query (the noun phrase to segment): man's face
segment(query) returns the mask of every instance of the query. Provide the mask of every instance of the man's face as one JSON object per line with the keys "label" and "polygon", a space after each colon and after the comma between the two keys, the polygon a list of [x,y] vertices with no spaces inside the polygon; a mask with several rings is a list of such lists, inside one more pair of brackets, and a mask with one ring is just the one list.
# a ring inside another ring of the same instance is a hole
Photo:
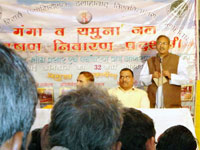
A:
{"label": "man's face", "polygon": [[82,74],[80,74],[77,79],[77,88],[83,87],[87,86],[89,82],[87,78]]}
{"label": "man's face", "polygon": [[158,53],[161,55],[159,56],[164,56],[168,54],[168,51],[170,47],[170,44],[167,38],[165,37],[161,37],[157,40],[156,45],[156,46]]}
{"label": "man's face", "polygon": [[133,85],[134,79],[130,71],[122,71],[120,74],[119,84],[122,89],[127,90],[131,89]]}

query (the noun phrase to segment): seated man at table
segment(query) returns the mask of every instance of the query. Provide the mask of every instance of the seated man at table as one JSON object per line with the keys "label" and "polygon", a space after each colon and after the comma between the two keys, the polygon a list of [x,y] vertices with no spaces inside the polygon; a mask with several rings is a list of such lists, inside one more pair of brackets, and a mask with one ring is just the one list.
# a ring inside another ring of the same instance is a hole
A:
{"label": "seated man at table", "polygon": [[134,79],[134,75],[132,70],[128,68],[124,68],[120,71],[119,86],[120,87],[110,89],[108,92],[112,95],[116,96],[122,103],[125,107],[140,108],[149,108],[150,106],[150,101],[149,101],[147,93],[143,90],[133,87]]}
{"label": "seated man at table", "polygon": [[121,150],[155,150],[155,130],[153,120],[148,116],[140,111],[133,108],[126,108],[124,109],[123,118],[124,120],[123,127],[122,127],[119,139],[122,143],[122,147]]}
{"label": "seated man at table", "polygon": [[0,150],[20,150],[25,149],[26,145],[26,138],[28,134],[32,124],[35,118],[35,108],[38,100],[37,96],[37,92],[34,79],[30,73],[21,57],[16,54],[12,50],[7,48],[0,44]]}
{"label": "seated man at table", "polygon": [[89,84],[94,83],[94,77],[92,73],[85,71],[81,71],[83,72],[80,72],[78,77],[77,80],[77,88],[88,86]]}
{"label": "seated man at table", "polygon": [[109,96],[108,92],[102,90],[98,88],[93,85],[89,85],[91,86],[81,88],[70,92],[60,97],[58,101],[55,105],[52,111],[51,116],[51,121],[49,125],[49,142],[50,148],[62,147],[67,148],[70,150],[120,150],[121,144],[120,142],[116,142],[119,136],[123,118],[121,112],[121,106],[119,102],[116,97]]}
{"label": "seated man at table", "polygon": [[158,139],[158,143],[156,147],[157,150],[196,150],[197,147],[197,143],[195,137],[193,135],[190,130],[185,127],[181,125],[177,125],[169,128],[162,134],[160,136]]}

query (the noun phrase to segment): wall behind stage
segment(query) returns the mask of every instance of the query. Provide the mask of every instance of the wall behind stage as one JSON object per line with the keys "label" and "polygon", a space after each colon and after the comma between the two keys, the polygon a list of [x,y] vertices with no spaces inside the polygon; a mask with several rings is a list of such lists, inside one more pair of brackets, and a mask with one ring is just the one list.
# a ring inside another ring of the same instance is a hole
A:
{"label": "wall behind stage", "polygon": [[196,0],[170,0],[166,1],[160,0],[146,0],[142,1],[138,0],[115,0],[111,1],[107,0],[77,0],[42,1],[34,0],[30,1],[20,0],[6,2],[4,1],[0,3],[0,38],[3,43],[9,47],[15,49],[26,61],[36,80],[38,85],[41,101],[44,105],[56,98],[62,93],[70,89],[75,87],[77,77],[80,71],[89,71],[94,74],[96,83],[108,88],[117,86],[119,71],[125,67],[131,68],[135,74],[135,86],[142,88],[139,80],[139,75],[145,61],[150,57],[156,54],[155,45],[155,41],[158,35],[164,34],[170,37],[172,46],[170,51],[181,56],[188,64],[187,68],[189,75],[189,85],[183,86],[181,95],[184,107],[189,107],[193,113],[194,105],[194,101],[195,81],[198,75],[197,58],[196,16]]}

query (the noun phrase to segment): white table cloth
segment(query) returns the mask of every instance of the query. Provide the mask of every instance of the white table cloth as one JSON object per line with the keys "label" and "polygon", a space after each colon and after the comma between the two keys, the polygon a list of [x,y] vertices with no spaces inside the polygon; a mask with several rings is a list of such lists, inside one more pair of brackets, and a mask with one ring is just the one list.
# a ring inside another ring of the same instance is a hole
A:
{"label": "white table cloth", "polygon": [[[175,125],[181,125],[186,126],[195,136],[195,131],[193,122],[192,117],[190,113],[189,109],[183,108],[179,109],[138,109],[140,110],[148,115],[153,119],[156,131],[156,138],[168,128]],[[50,122],[50,117],[51,109],[37,109],[36,112],[36,118],[34,123],[31,129],[32,130],[36,128],[41,128],[46,124]]]}

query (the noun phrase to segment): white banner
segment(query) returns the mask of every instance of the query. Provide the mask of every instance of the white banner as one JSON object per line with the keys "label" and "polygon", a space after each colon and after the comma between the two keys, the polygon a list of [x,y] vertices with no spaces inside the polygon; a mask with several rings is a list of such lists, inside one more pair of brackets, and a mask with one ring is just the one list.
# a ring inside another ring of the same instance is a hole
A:
{"label": "white banner", "polygon": [[19,54],[25,58],[37,82],[41,92],[44,93],[53,99],[58,97],[64,88],[70,89],[75,87],[77,77],[80,71],[89,71],[93,73],[95,77],[95,82],[107,88],[117,86],[118,82],[119,72],[122,68],[127,67],[133,70],[135,77],[135,86],[140,87],[139,75],[145,61],[150,57],[156,54],[155,43],[156,38],[161,34],[169,36],[171,40],[172,47],[170,51],[183,57],[188,64],[188,68],[190,84],[182,88],[182,94],[183,106],[188,107],[193,111],[194,103],[194,87],[197,76],[197,55],[196,18],[196,0],[169,0],[165,1],[161,0],[146,0],[142,1],[138,0],[115,0],[111,1],[99,0],[90,0],[86,1],[82,0],[50,1],[31,1],[17,0],[12,2],[3,1],[0,5],[0,35],[1,41],[9,47],[15,49]]}

